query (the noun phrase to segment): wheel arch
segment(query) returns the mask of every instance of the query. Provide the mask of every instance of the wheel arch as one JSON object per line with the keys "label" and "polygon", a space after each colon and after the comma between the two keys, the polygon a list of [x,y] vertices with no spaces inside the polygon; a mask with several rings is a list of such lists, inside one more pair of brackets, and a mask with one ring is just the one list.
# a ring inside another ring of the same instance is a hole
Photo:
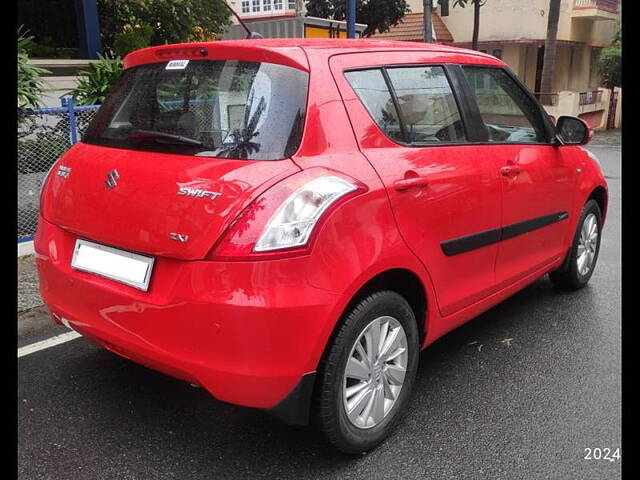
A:
{"label": "wheel arch", "polygon": [[603,223],[606,216],[607,209],[608,205],[608,194],[606,189],[602,186],[597,186],[590,194],[585,202],[585,203],[592,199],[596,201],[600,207]]}
{"label": "wheel arch", "polygon": [[418,276],[411,270],[404,268],[393,268],[380,272],[365,282],[356,292],[351,298],[343,310],[339,320],[334,327],[334,332],[338,328],[344,317],[350,311],[360,302],[365,298],[376,291],[389,290],[398,293],[408,302],[414,313],[419,335],[419,344],[422,345],[426,336],[426,324],[428,308],[428,298],[426,289],[423,283]]}

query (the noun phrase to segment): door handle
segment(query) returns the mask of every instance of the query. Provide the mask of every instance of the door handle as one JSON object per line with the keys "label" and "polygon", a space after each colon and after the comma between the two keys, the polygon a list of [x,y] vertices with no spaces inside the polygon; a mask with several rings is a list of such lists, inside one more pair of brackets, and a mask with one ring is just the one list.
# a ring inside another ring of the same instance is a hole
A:
{"label": "door handle", "polygon": [[400,180],[394,182],[394,186],[395,190],[400,191],[404,191],[412,187],[426,187],[428,184],[428,179],[420,177],[414,177],[416,178],[411,178]]}
{"label": "door handle", "polygon": [[514,176],[522,172],[522,168],[516,165],[507,165],[509,166],[504,166],[500,168],[500,173],[505,176]]}

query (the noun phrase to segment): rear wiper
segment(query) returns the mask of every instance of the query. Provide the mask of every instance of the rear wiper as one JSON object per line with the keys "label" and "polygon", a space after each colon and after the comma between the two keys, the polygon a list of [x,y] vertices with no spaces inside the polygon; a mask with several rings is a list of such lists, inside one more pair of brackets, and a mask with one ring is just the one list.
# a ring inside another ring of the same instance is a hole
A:
{"label": "rear wiper", "polygon": [[203,146],[203,143],[197,140],[191,138],[173,134],[158,131],[144,130],[134,130],[129,133],[129,138],[147,138],[157,140],[169,140],[181,143],[197,146]]}

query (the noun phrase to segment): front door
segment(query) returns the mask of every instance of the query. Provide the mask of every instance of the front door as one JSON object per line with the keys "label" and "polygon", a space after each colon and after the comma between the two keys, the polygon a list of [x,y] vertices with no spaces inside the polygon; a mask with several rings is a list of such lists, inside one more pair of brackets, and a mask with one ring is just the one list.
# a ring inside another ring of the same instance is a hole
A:
{"label": "front door", "polygon": [[577,171],[569,155],[564,155],[562,150],[551,144],[552,129],[547,120],[546,115],[531,97],[505,70],[498,68],[463,66],[463,70],[483,122],[487,130],[488,142],[483,148],[501,179],[503,195],[501,224],[502,228],[496,263],[496,281],[498,289],[508,285],[564,255],[569,222],[567,221],[573,200]]}
{"label": "front door", "polygon": [[495,288],[494,270],[497,252],[494,236],[499,232],[501,205],[501,177],[494,167],[493,161],[470,143],[460,106],[451,87],[451,73],[444,65],[426,65],[426,53],[402,52],[402,62],[415,65],[393,66],[399,55],[390,54],[380,62],[387,67],[365,67],[371,60],[371,56],[359,54],[335,56],[331,61],[332,70],[344,100],[361,150],[375,168],[386,187],[398,227],[408,246],[427,268],[433,282],[441,315],[448,315],[490,294]]}

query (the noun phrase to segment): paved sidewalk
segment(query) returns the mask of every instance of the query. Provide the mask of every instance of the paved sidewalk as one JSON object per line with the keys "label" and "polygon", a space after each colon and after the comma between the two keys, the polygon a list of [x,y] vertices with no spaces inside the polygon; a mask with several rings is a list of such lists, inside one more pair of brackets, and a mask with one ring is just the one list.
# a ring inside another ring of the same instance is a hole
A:
{"label": "paved sidewalk", "polygon": [[620,147],[622,140],[622,129],[613,129],[611,130],[606,130],[598,131],[594,132],[594,136],[589,145],[600,146],[608,145],[614,147]]}
{"label": "paved sidewalk", "polygon": [[39,284],[35,264],[35,255],[28,255],[18,258],[18,314],[43,304],[39,294]]}

